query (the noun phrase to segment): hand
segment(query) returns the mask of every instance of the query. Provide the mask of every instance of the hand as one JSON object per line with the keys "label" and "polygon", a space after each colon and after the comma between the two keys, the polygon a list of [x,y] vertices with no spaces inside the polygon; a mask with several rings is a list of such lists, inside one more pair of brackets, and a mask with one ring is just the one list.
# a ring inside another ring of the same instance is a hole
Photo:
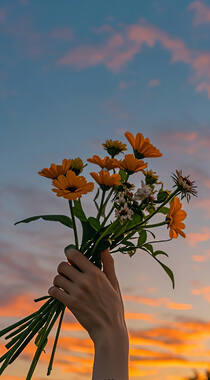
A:
{"label": "hand", "polygon": [[55,285],[49,289],[48,293],[64,304],[72,312],[79,322],[88,332],[91,339],[95,342],[102,333],[106,333],[111,327],[113,330],[128,331],[125,323],[123,302],[118,281],[115,273],[114,260],[108,249],[100,253],[103,266],[103,272],[92,263],[80,252],[74,249],[70,249],[66,251],[66,255],[69,262],[61,262],[58,266],[57,270],[59,274],[55,276],[53,283]]}

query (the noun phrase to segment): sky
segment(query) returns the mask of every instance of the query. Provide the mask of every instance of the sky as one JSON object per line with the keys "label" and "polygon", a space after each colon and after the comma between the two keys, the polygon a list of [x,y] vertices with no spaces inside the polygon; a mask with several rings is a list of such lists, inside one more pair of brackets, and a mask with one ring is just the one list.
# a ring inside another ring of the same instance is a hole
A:
{"label": "sky", "polygon": [[[129,332],[129,380],[182,380],[191,376],[196,368],[201,375],[209,368],[210,340],[210,290],[209,275],[210,253],[210,168],[210,1],[187,1],[171,2],[166,0],[136,1],[114,0],[110,2],[92,0],[85,2],[62,0],[0,0],[0,112],[1,116],[0,139],[0,264],[0,330],[36,310],[38,305],[32,300],[46,294],[57,272],[57,265],[65,259],[64,247],[73,242],[73,231],[57,223],[40,220],[25,224],[13,225],[18,221],[31,216],[47,214],[69,214],[68,202],[51,191],[51,181],[37,174],[41,169],[50,167],[51,163],[61,164],[64,158],[81,157],[84,161],[95,154],[103,158],[106,154],[101,145],[107,139],[117,139],[127,144],[129,154],[133,152],[124,135],[126,131],[143,134],[161,151],[162,157],[145,159],[149,168],[156,172],[166,188],[173,191],[172,174],[177,168],[196,182],[199,197],[192,197],[190,202],[182,201],[182,208],[187,212],[185,238],[179,237],[169,242],[156,244],[156,248],[165,250],[169,256],[162,259],[175,273],[175,290],[162,268],[143,251],[139,249],[132,258],[119,252],[113,254],[116,271],[124,303],[126,324]],[[91,377],[95,349],[87,332],[79,323],[71,312],[66,311],[51,376],[53,380],[85,380]],[[35,351],[34,343],[30,343],[18,359],[3,372],[2,380],[21,380],[25,378]],[[45,380],[56,329],[52,330],[46,351],[41,357],[34,373],[34,380]],[[83,198],[87,216],[96,216],[92,193]],[[169,238],[167,229],[162,227],[154,231],[159,240]],[[90,171],[98,171],[96,165],[89,163],[83,174],[90,180]],[[0,340],[1,356],[6,350],[3,336]],[[138,188],[142,176],[136,176],[132,179]],[[161,221],[161,216],[154,216],[153,223]]]}

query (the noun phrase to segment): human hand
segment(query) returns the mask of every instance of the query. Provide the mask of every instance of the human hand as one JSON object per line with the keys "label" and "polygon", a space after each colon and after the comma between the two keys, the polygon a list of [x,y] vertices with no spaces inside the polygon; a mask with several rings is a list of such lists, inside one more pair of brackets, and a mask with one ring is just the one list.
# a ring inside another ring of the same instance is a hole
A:
{"label": "human hand", "polygon": [[116,275],[114,265],[114,260],[108,249],[101,252],[101,258],[103,265],[103,272],[98,268],[85,257],[81,252],[74,249],[66,250],[66,255],[69,262],[61,262],[58,266],[57,270],[59,274],[55,276],[53,283],[55,285],[48,290],[49,294],[64,304],[72,312],[79,322],[88,332],[91,339],[96,342],[102,333],[106,333],[112,329],[127,332],[127,328],[125,323],[123,302],[119,285]]}

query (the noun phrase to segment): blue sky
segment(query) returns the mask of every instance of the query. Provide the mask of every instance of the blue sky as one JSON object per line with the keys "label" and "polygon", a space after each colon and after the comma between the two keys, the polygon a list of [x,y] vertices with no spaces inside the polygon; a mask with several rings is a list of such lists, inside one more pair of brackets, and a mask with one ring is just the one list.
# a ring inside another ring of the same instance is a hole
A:
{"label": "blue sky", "polygon": [[[123,132],[141,133],[163,152],[162,158],[148,159],[148,168],[154,169],[169,190],[173,184],[170,175],[177,169],[183,169],[184,174],[195,180],[200,196],[189,203],[183,201],[183,209],[187,210],[186,229],[186,239],[179,237],[163,247],[170,255],[165,263],[174,270],[176,286],[173,292],[168,278],[156,264],[142,252],[130,258],[125,255],[115,254],[115,265],[125,303],[126,321],[130,335],[130,378],[145,380],[182,380],[184,376],[192,374],[192,368],[198,368],[201,372],[208,367],[210,327],[209,314],[210,290],[209,282],[210,200],[209,195],[210,183],[209,158],[210,144],[210,33],[210,5],[208,1],[194,1],[170,2],[163,0],[144,2],[136,1],[90,2],[39,0],[2,0],[0,4],[0,111],[1,115],[0,144],[1,157],[0,166],[1,175],[0,198],[1,259],[0,278],[0,322],[5,325],[9,318],[16,320],[37,307],[30,300],[45,294],[55,275],[57,266],[64,258],[63,249],[73,237],[71,232],[57,224],[42,221],[14,226],[14,222],[30,216],[51,213],[68,213],[68,203],[51,192],[50,181],[36,173],[52,163],[60,164],[64,158],[80,157],[85,160],[95,154],[104,157],[105,153],[100,145],[108,138],[117,139],[127,143]],[[66,364],[61,362],[64,351],[60,350],[52,377],[57,380],[90,378],[93,354],[88,336],[69,312],[60,347],[67,347]],[[33,352],[33,347],[3,375],[2,380],[23,380]],[[44,379],[47,359],[43,358],[35,380]],[[85,200],[86,212],[94,216],[95,211],[90,197]],[[86,344],[89,348],[89,365],[81,360]],[[84,174],[91,180],[89,173],[97,168],[89,163]],[[168,238],[168,230],[160,230],[158,238]],[[76,357],[79,364],[77,369],[69,365]],[[181,332],[177,338],[173,328]],[[76,345],[80,346],[81,352],[76,352]],[[83,368],[85,375],[81,374],[79,368]],[[0,348],[4,352],[3,339]],[[73,354],[70,347],[75,347]],[[75,333],[78,341],[74,341]]]}

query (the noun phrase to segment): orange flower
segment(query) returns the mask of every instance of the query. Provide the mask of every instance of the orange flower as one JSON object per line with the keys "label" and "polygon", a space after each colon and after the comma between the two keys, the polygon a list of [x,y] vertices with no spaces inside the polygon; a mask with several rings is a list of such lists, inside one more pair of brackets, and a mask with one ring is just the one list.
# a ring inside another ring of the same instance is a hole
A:
{"label": "orange flower", "polygon": [[132,133],[128,132],[125,132],[125,136],[132,146],[134,151],[134,154],[136,158],[141,159],[147,157],[158,157],[162,156],[162,152],[161,154],[160,151],[150,143],[150,139],[148,138],[144,138],[144,137],[141,133],[137,133],[135,138]]}
{"label": "orange flower", "polygon": [[148,164],[141,160],[135,158],[133,154],[127,154],[123,160],[121,160],[118,162],[120,169],[126,170],[128,174],[132,174],[146,168]]}
{"label": "orange flower", "polygon": [[81,197],[82,195],[87,193],[93,190],[95,184],[91,182],[87,183],[85,178],[82,176],[77,176],[72,170],[68,170],[66,176],[63,175],[59,175],[58,178],[53,180],[52,184],[58,188],[53,188],[52,191],[56,192],[58,197],[62,196],[63,197],[70,200],[74,200]]}
{"label": "orange flower", "polygon": [[102,169],[105,168],[108,170],[115,168],[118,168],[118,160],[114,159],[115,158],[110,158],[107,156],[103,159],[96,155],[95,154],[92,158],[88,158],[87,161],[88,161],[95,164],[99,165]]}
{"label": "orange flower", "polygon": [[90,173],[90,174],[100,186],[102,189],[103,190],[109,190],[109,188],[113,186],[117,186],[121,184],[120,179],[121,181],[121,178],[119,174],[112,174],[111,176],[109,172],[105,170],[101,170],[99,173],[93,172]]}
{"label": "orange flower", "polygon": [[118,140],[114,140],[110,139],[111,140],[106,140],[106,142],[102,144],[102,145],[106,151],[110,154],[112,158],[122,152],[126,150],[127,149],[126,144],[124,144]]}
{"label": "orange flower", "polygon": [[72,160],[70,159],[65,159],[62,161],[62,165],[57,165],[53,163],[51,165],[49,169],[47,168],[42,169],[42,171],[39,171],[38,174],[45,177],[53,179],[55,179],[60,175],[65,175],[66,173],[69,169],[71,165]]}
{"label": "orange flower", "polygon": [[177,238],[179,233],[182,237],[186,237],[185,233],[180,229],[185,229],[185,224],[181,222],[186,218],[187,214],[184,210],[180,210],[182,205],[178,197],[174,197],[173,201],[170,202],[170,208],[169,213],[166,218],[166,222],[168,220],[168,229],[170,226],[170,229],[169,234],[170,238]]}

